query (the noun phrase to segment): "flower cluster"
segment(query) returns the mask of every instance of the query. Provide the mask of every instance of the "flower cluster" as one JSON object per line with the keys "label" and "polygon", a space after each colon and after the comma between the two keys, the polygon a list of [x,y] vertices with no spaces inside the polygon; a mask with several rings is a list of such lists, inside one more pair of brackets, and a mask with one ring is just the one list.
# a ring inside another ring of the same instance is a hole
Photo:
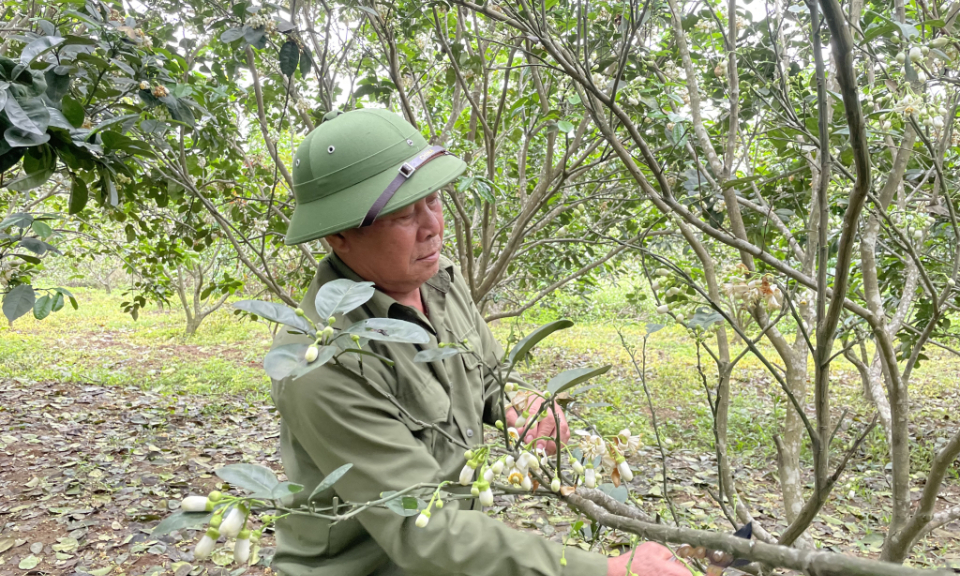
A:
{"label": "flower cluster", "polygon": [[236,540],[234,547],[234,561],[241,565],[247,564],[250,558],[251,544],[259,542],[262,530],[257,530],[252,532],[245,528],[249,514],[249,509],[242,503],[230,503],[226,501],[221,493],[217,491],[213,491],[206,496],[188,496],[182,501],[181,508],[184,512],[214,512],[206,531],[195,547],[194,556],[197,560],[203,560],[210,557],[218,540],[222,537]]}
{"label": "flower cluster", "polygon": [[[580,438],[579,447],[586,464],[582,466],[571,457],[571,465],[576,473],[583,475],[583,484],[589,488],[593,488],[602,483],[602,474],[607,472],[617,484],[620,480],[628,482],[633,479],[633,474],[626,460],[626,455],[639,449],[641,442],[640,435],[633,435],[629,429],[623,429],[617,435],[605,438],[598,435],[583,431],[578,431]],[[599,467],[595,466],[598,457],[600,460]]]}
{"label": "flower cluster", "polygon": [[277,27],[277,23],[272,19],[258,14],[251,17],[245,22],[250,28],[257,29],[263,28],[268,33],[272,33],[276,31]]}
{"label": "flower cluster", "polygon": [[152,90],[152,95],[157,98],[165,97],[169,95],[169,90],[165,86],[161,85],[155,85]]}
{"label": "flower cluster", "polygon": [[765,275],[759,278],[750,279],[749,276],[737,274],[722,286],[726,296],[736,302],[740,302],[745,308],[761,303],[769,310],[779,310],[783,303],[783,294],[779,287],[774,283],[769,275]]}

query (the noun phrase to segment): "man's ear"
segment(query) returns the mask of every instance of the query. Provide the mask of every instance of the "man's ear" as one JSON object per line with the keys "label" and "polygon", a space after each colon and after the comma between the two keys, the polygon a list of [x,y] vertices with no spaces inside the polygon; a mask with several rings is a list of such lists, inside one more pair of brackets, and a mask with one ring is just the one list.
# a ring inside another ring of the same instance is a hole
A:
{"label": "man's ear", "polygon": [[328,235],[324,238],[330,246],[336,253],[341,254],[349,252],[350,243],[345,235],[341,233]]}

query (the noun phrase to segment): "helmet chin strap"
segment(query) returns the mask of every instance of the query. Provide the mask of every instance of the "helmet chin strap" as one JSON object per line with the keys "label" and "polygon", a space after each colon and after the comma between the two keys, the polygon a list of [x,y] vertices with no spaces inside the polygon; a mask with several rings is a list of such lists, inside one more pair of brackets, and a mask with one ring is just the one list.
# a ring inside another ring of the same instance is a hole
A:
{"label": "helmet chin strap", "polygon": [[395,177],[372,205],[361,223],[358,227],[366,227],[372,225],[381,212],[397,191],[415,172],[419,168],[436,158],[452,154],[440,146],[430,146],[419,153],[414,157],[401,165],[398,170],[399,174]]}

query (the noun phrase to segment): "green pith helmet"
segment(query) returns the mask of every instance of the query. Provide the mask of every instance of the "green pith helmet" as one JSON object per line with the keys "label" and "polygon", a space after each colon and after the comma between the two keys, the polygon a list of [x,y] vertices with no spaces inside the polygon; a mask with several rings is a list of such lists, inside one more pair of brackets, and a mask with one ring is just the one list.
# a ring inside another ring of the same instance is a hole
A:
{"label": "green pith helmet", "polygon": [[361,109],[341,114],[328,114],[327,119],[307,136],[298,148],[293,163],[294,196],[297,204],[284,241],[289,245],[305,242],[348,229],[370,224],[377,216],[390,213],[413,203],[437,190],[465,171],[466,163],[439,147],[429,146],[418,130],[396,114],[382,109]]}

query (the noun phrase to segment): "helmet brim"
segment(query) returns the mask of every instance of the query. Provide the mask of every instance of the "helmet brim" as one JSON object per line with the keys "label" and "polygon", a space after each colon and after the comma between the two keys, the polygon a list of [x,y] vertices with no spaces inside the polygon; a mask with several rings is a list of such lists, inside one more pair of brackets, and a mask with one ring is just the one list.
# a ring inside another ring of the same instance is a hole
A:
{"label": "helmet brim", "polygon": [[[293,245],[314,240],[352,228],[358,227],[369,209],[398,174],[404,162],[400,163],[350,187],[311,202],[297,205],[291,219],[285,239],[286,245]],[[467,164],[455,156],[445,155],[434,159],[417,169],[412,176],[405,181],[381,212],[381,217],[414,203],[446,185],[464,172]]]}

